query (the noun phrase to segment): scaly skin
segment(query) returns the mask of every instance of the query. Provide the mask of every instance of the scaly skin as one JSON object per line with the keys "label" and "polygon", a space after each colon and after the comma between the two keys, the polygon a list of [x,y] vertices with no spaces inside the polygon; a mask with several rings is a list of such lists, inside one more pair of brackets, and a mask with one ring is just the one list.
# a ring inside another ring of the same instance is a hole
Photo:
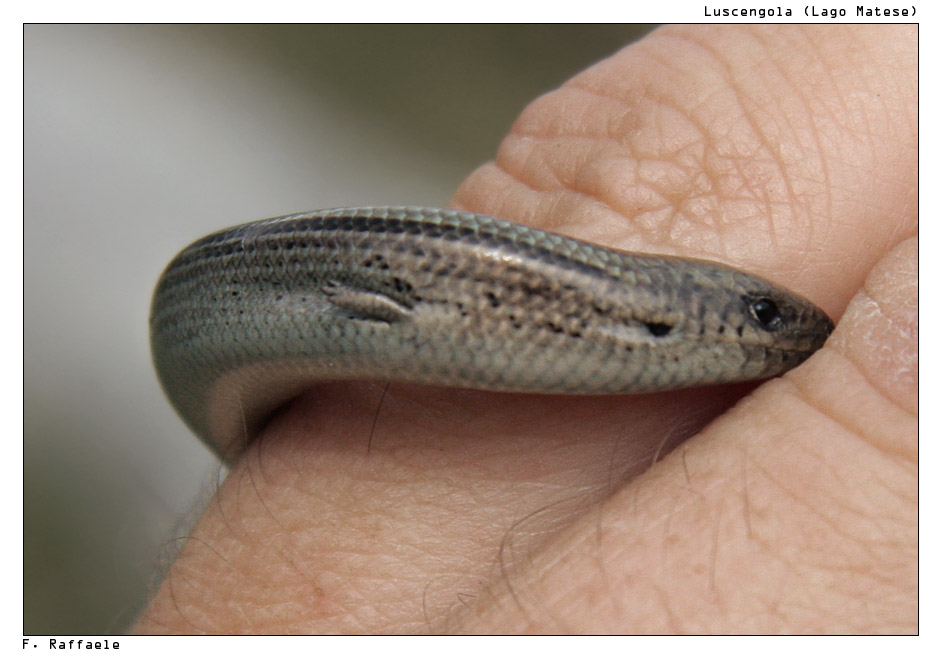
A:
{"label": "scaly skin", "polygon": [[767,281],[713,262],[619,252],[477,214],[423,208],[360,208],[313,212],[247,224],[209,236],[188,247],[168,266],[155,292],[151,320],[152,347],[156,368],[168,397],[191,428],[223,456],[252,437],[272,411],[315,382],[356,379],[387,380],[504,391],[580,394],[640,393],[757,379],[777,375],[801,363],[824,343],[834,324],[812,303]]}

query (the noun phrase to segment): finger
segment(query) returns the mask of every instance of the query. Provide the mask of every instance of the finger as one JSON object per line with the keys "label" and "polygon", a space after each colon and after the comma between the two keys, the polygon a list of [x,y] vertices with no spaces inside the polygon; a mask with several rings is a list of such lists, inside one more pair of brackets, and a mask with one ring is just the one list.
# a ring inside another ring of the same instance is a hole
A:
{"label": "finger", "polygon": [[482,167],[464,182],[455,199],[457,205],[622,248],[719,260],[769,278],[812,298],[836,317],[880,257],[916,229],[916,69],[913,26],[736,26],[673,26],[662,29],[585,72],[527,108],[500,147],[496,161]]}
{"label": "finger", "polygon": [[854,299],[828,345],[795,371],[766,385],[613,498],[599,512],[584,515],[567,533],[514,571],[489,596],[464,609],[456,631],[475,632],[772,633],[916,633],[917,629],[917,242],[911,238],[881,260]]}

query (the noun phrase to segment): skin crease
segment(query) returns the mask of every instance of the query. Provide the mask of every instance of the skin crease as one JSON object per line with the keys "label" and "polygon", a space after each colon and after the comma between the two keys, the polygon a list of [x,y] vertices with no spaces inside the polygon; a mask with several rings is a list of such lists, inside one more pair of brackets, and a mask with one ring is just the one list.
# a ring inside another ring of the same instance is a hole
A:
{"label": "skin crease", "polygon": [[[739,26],[663,27],[529,105],[500,146],[496,160],[473,173],[456,194],[453,205],[625,249],[717,259],[783,284],[821,305],[839,324],[825,348],[787,376],[758,385],[712,388],[633,397],[578,398],[511,395],[368,383],[321,385],[285,409],[235,465],[190,535],[135,629],[141,633],[914,633],[917,629],[916,29],[910,26]],[[652,459],[684,442],[651,469]]]}

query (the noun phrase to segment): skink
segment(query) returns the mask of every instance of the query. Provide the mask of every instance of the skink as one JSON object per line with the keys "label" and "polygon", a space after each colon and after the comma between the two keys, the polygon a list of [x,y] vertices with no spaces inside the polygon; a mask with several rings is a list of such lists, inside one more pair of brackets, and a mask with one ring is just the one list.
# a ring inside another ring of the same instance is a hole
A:
{"label": "skink", "polygon": [[503,391],[584,394],[640,393],[771,377],[795,367],[822,345],[834,326],[826,314],[810,302],[773,283],[714,262],[621,252],[477,214],[437,209],[380,207],[324,210],[249,223],[208,236],[183,250],[164,271],[154,295],[150,322],[153,359],[165,393],[186,423],[220,455],[230,455],[255,435],[274,410],[316,382],[354,379],[408,382]]}

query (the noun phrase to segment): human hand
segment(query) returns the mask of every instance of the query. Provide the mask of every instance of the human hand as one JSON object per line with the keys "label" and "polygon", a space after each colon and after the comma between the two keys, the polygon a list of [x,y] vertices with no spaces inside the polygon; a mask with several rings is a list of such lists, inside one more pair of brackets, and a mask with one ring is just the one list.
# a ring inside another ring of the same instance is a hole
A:
{"label": "human hand", "polygon": [[623,249],[709,258],[764,276],[810,298],[841,322],[825,347],[795,371],[757,387],[739,385],[630,397],[574,397],[515,395],[364,383],[319,385],[274,419],[221,485],[137,627],[141,633],[406,633],[410,632],[867,633],[916,631],[917,322],[916,315],[916,34],[914,26],[694,26],[662,28],[530,105],[501,146],[496,162],[476,171],[457,193],[454,205]]}

